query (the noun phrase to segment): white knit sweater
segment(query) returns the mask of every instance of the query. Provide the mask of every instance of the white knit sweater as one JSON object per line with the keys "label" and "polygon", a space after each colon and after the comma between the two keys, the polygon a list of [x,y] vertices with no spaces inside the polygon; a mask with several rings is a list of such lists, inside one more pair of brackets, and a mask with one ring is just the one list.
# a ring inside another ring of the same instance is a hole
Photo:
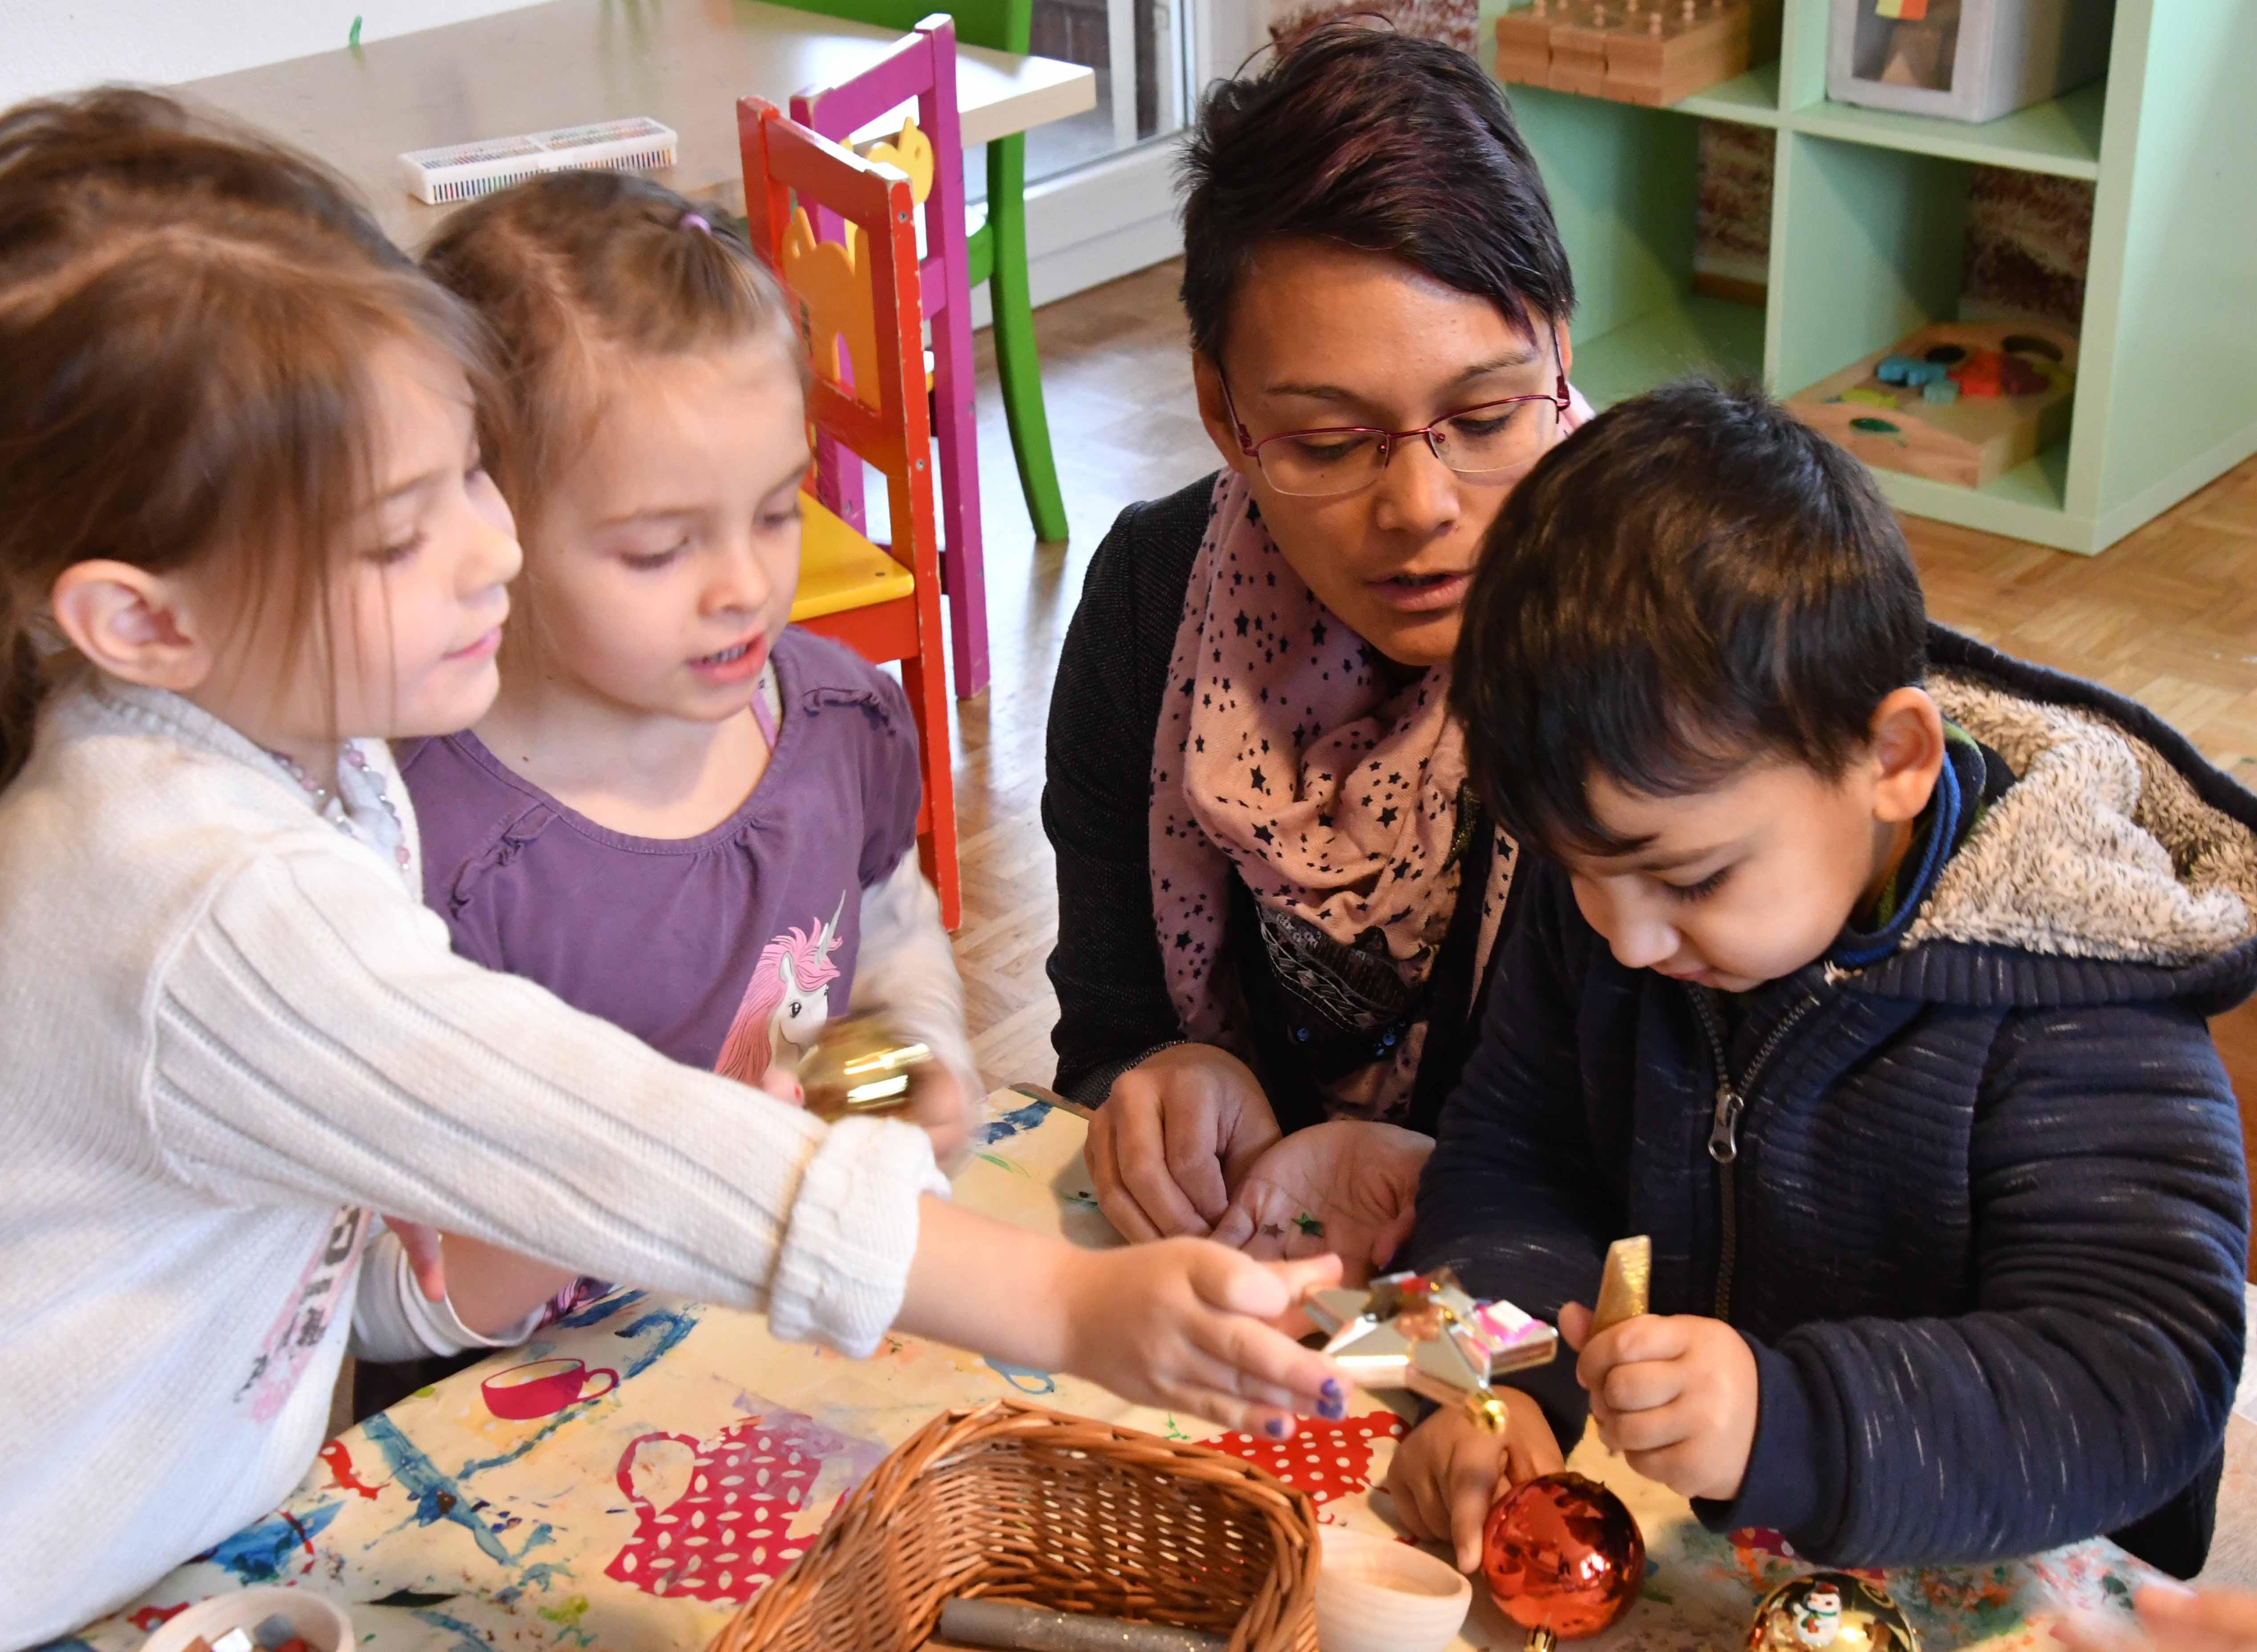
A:
{"label": "white knit sweater", "polygon": [[[832,1128],[725,1078],[679,1067],[532,985],[455,958],[442,924],[417,900],[418,867],[397,867],[316,812],[303,791],[244,738],[177,697],[106,682],[67,690],[48,711],[31,765],[0,797],[0,1648],[35,1646],[124,1602],[168,1569],[272,1508],[301,1478],[322,1441],[373,1210],[433,1223],[597,1274],[768,1312],[775,1331],[865,1353],[898,1311],[916,1240],[917,1195],[946,1191],[923,1131],[898,1123],[851,1120]],[[359,744],[401,816],[412,856],[414,832],[406,793],[380,745]],[[370,1278],[374,1320],[401,1321],[398,1268]]]}

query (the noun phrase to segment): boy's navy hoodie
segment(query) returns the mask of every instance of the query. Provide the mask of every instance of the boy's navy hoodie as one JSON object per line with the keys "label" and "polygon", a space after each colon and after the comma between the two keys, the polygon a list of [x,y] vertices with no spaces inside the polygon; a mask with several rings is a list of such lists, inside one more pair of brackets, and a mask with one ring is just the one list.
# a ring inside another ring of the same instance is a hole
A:
{"label": "boy's navy hoodie", "polygon": [[[1714,1528],[1775,1528],[1813,1561],[1855,1565],[1976,1562],[2109,1532],[2158,1566],[2190,1576],[2208,1548],[2225,1425],[2241,1364],[2248,1198],[2237,1106],[2204,1022],[2257,986],[2257,803],[2152,715],[2125,699],[1931,627],[1929,691],[1992,758],[1989,802],[1953,852],[1952,816],[1977,804],[1949,765],[1893,924],[1879,935],[1845,934],[1826,957],[1729,1005],[1705,990],[1617,964],[1555,867],[1537,871],[1495,979],[1482,1044],[1447,1106],[1420,1190],[1410,1264],[1455,1266],[1470,1288],[1551,1318],[1567,1301],[1591,1301],[1610,1239],[1651,1234],[1654,1312],[1723,1316],[1747,1337],[1760,1372],[1759,1422],[1739,1496],[1695,1508]],[[1522,1379],[1567,1443],[1581,1434],[1587,1404],[1567,1355]]]}

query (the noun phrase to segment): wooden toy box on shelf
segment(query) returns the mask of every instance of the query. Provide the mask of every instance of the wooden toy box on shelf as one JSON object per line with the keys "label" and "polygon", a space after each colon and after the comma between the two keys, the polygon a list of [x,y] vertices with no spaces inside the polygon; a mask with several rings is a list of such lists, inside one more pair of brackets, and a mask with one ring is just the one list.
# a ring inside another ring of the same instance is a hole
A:
{"label": "wooden toy box on shelf", "polygon": [[1871,465],[1970,488],[1983,486],[2069,436],[2078,341],[2064,330],[2032,323],[1935,323],[1814,384],[1790,400],[1790,410]]}
{"label": "wooden toy box on shelf", "polygon": [[1776,57],[1780,22],[1780,0],[1530,0],[1530,4],[1496,18],[1497,74],[1503,80],[1647,106],[1671,104],[1742,74],[1753,63]]}

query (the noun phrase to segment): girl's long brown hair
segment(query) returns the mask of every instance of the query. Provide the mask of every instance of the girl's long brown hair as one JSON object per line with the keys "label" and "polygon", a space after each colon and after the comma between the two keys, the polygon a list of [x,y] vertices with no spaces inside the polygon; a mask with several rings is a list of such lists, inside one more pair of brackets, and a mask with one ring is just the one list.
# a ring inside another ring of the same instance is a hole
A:
{"label": "girl's long brown hair", "polygon": [[116,89],[22,105],[0,116],[0,783],[14,776],[29,755],[39,707],[52,679],[73,661],[45,616],[55,578],[74,563],[107,558],[159,573],[225,557],[244,585],[247,624],[271,601],[293,619],[287,634],[326,659],[326,571],[367,499],[373,412],[368,358],[386,342],[421,341],[474,367],[481,355],[477,324],[386,241],[343,181],[313,160],[151,93]]}

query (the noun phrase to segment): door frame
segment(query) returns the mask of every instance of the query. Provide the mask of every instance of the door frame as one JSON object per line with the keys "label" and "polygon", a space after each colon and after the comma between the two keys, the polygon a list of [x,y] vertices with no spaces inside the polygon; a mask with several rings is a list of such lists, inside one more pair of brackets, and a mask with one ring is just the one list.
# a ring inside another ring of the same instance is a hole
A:
{"label": "door frame", "polygon": [[[1029,186],[1026,194],[1030,292],[1035,305],[1049,303],[1173,258],[1183,249],[1175,198],[1175,173],[1186,135],[1179,131],[1157,138]],[[1269,37],[1262,0],[1178,0],[1175,14],[1185,26],[1190,51],[1179,75],[1162,83],[1161,117],[1180,110],[1186,118],[1196,105],[1196,89],[1232,73]],[[974,295],[973,325],[985,326],[989,321],[984,289]],[[1117,21],[1110,26],[1115,46],[1125,31]]]}

